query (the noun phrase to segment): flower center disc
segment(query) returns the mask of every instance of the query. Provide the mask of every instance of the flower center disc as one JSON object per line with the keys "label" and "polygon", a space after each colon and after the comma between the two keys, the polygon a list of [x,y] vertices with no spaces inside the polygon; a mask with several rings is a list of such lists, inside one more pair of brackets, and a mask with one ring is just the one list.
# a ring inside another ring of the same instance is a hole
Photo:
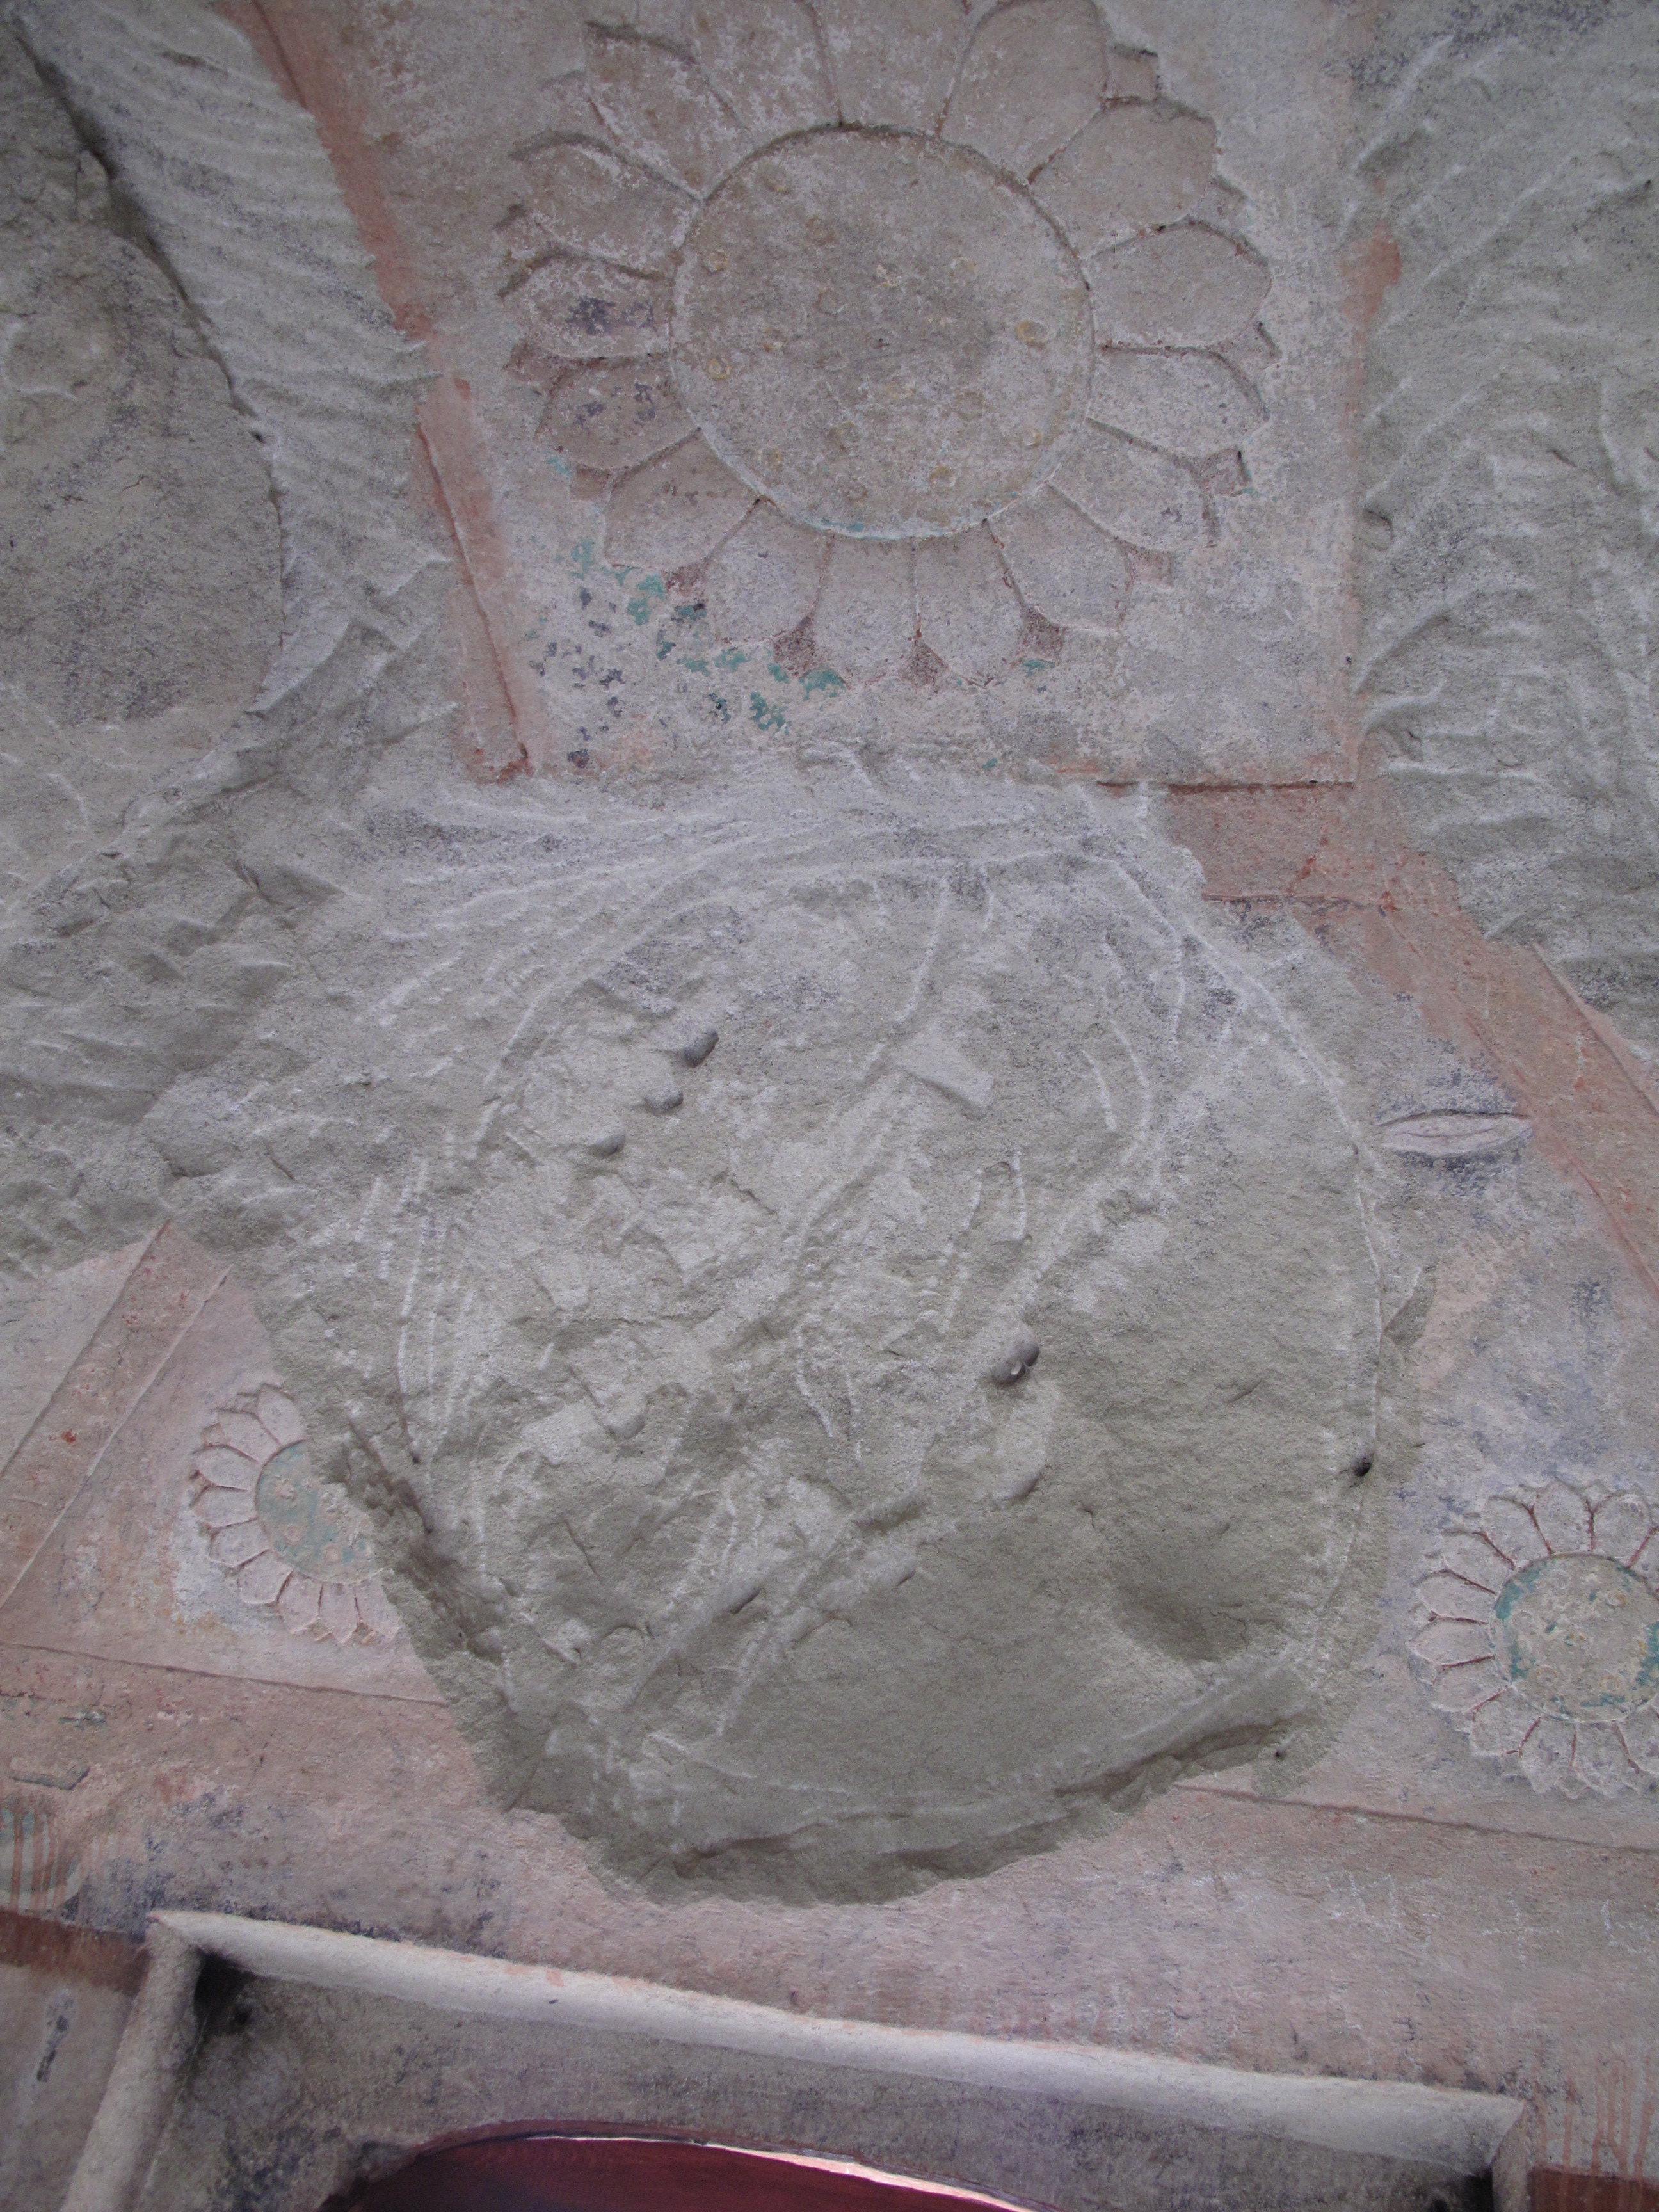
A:
{"label": "flower center disc", "polygon": [[884,538],[947,534],[975,526],[1048,472],[1060,430],[1080,412],[1088,388],[1093,334],[1088,293],[1072,252],[1024,191],[971,152],[907,136],[834,129],[787,139],[745,162],[714,194],[693,228],[680,261],[673,317],[674,366],[684,400],[710,445],[731,467],[799,523],[845,533]]}
{"label": "flower center disc", "polygon": [[296,1442],[276,1454],[261,1474],[255,1492],[255,1509],[275,1550],[289,1566],[321,1582],[355,1583],[372,1577],[374,1566],[373,1549],[364,1534],[349,1526],[344,1503],[331,1484],[325,1488],[311,1472],[307,1445]]}
{"label": "flower center disc", "polygon": [[1548,1558],[1524,1569],[1504,1588],[1495,1608],[1499,1660],[1519,1689],[1539,1705],[1573,1719],[1606,1720],[1632,1711],[1659,1692],[1659,1599],[1642,1578],[1618,1563],[1589,1554]]}

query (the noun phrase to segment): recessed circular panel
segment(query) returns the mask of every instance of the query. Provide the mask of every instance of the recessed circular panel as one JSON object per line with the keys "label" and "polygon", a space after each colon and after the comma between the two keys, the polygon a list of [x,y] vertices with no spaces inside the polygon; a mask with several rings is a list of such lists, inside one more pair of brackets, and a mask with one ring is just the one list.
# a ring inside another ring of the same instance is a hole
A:
{"label": "recessed circular panel", "polygon": [[886,538],[945,534],[975,526],[1048,473],[1060,431],[1080,410],[1087,392],[1092,329],[1087,291],[1072,251],[1027,195],[972,152],[908,136],[836,131],[798,136],[755,156],[714,195],[693,228],[682,258],[672,319],[676,373],[687,408],[720,457],[798,522],[847,533]]}

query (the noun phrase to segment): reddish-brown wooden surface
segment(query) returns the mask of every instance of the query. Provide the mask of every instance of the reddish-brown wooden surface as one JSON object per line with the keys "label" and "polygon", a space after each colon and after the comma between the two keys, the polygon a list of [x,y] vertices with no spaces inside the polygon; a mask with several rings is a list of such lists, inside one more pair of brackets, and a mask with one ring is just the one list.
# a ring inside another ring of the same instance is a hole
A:
{"label": "reddish-brown wooden surface", "polygon": [[529,2133],[477,2138],[439,2145],[346,2197],[333,2199],[324,2212],[981,2212],[994,2201],[977,2194],[807,2162],[799,2157],[659,2139]]}

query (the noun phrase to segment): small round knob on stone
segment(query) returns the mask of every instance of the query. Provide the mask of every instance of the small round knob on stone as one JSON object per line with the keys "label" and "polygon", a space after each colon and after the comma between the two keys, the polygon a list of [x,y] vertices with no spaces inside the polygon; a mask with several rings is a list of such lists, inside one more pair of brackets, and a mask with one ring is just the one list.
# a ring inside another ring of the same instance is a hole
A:
{"label": "small round knob on stone", "polygon": [[679,1048],[679,1056],[688,1067],[697,1067],[711,1054],[719,1042],[719,1033],[711,1024],[703,1027]]}
{"label": "small round knob on stone", "polygon": [[1036,1340],[1029,1330],[1023,1328],[1017,1333],[1008,1351],[989,1370],[989,1380],[1002,1386],[1009,1386],[1019,1380],[1036,1363],[1040,1349]]}

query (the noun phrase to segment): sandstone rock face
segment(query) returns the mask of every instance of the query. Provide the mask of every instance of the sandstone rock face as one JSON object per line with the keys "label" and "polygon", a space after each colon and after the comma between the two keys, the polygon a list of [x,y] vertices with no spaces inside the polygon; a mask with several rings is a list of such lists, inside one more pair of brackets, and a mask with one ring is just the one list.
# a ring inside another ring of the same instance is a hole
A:
{"label": "sandstone rock face", "polygon": [[[769,805],[662,825],[641,872],[634,824],[562,818],[557,866],[535,864],[526,822],[497,813],[487,863],[443,850],[413,896],[380,878],[375,899],[408,948],[360,1000],[375,1049],[373,1163],[342,1127],[344,1036],[292,1091],[289,1118],[337,1127],[326,1188],[308,1194],[310,1257],[284,1296],[333,1316],[336,1406],[349,1371],[388,1394],[400,1443],[379,1439],[439,1546],[417,1568],[468,1651],[428,1650],[499,1790],[559,1815],[634,1870],[671,1866],[805,1893],[865,1894],[928,1869],[972,1869],[1054,1833],[1154,1774],[1256,1745],[1305,1710],[1330,1662],[1330,1616],[1357,1526],[1355,1468],[1372,1454],[1378,1304],[1352,1141],[1322,1073],[1246,964],[1210,939],[1168,854],[1109,811],[1042,803],[969,816],[836,802],[794,817],[775,792]],[[379,1192],[342,1245],[351,1188]],[[316,1146],[283,1155],[307,1179],[325,1170]],[[145,1125],[166,1149],[171,1104],[163,1096]]]}
{"label": "sandstone rock face", "polygon": [[[1484,931],[1543,947],[1553,963],[1650,1059],[1659,1049],[1659,764],[1651,696],[1651,605],[1659,560],[1659,386],[1652,349],[1659,268],[1650,207],[1656,64],[1644,13],[1615,7],[1489,59],[1448,45],[1406,66],[1397,42],[1411,36],[1407,17],[1372,68],[1401,70],[1360,167],[1401,252],[1402,277],[1378,321],[1368,366],[1360,576],[1368,614],[1364,668],[1394,787],[1407,805],[1414,832],[1449,866]],[[1517,214],[1496,228],[1469,220],[1466,181],[1502,176]]]}
{"label": "sandstone rock face", "polygon": [[277,651],[282,629],[279,529],[266,463],[177,284],[141,242],[142,228],[11,34],[0,29],[0,901],[12,897],[110,830],[132,794],[158,773],[190,763],[255,696]]}
{"label": "sandstone rock face", "polygon": [[[1516,280],[1453,299],[1436,255],[1486,232],[1417,191],[1478,84],[1456,52],[1370,88],[1358,173],[1401,222],[1401,289],[1377,320],[1380,405],[1357,429],[1332,78],[1304,99],[1275,74],[1308,10],[1152,11],[1159,51],[1122,44],[1089,0],[898,9],[869,0],[500,15],[538,69],[500,94],[434,15],[376,27],[360,64],[393,191],[370,208],[392,323],[307,116],[218,17],[88,4],[17,11],[153,233],[155,258],[105,217],[106,188],[22,58],[9,481],[143,497],[137,543],[186,547],[116,654],[127,542],[111,521],[100,562],[19,568],[19,726],[203,709],[219,743],[42,866],[20,836],[5,935],[0,1218],[14,1273],[185,1231],[203,1278],[234,1268],[270,1333],[270,1369],[232,1358],[185,1426],[172,1534],[214,1636],[288,1638],[287,1683],[406,1682],[401,1619],[499,1806],[551,1818],[629,1879],[846,1902],[981,1870],[1096,1826],[1175,1778],[1323,1742],[1355,1698],[1354,1639],[1382,1569],[1370,1510],[1404,1340],[1437,1313],[1449,1376],[1496,1282],[1598,1184],[1560,1133],[1597,1030],[1532,1028],[1574,1067],[1538,1105],[1515,1073],[1449,1066],[1442,1030],[1389,1063],[1407,991],[1480,1060],[1508,971],[1420,887],[1430,865],[1376,798],[1385,784],[1489,923],[1638,957],[1650,847],[1639,652],[1648,551],[1638,75],[1558,125],[1569,152],[1517,221]],[[1523,1371],[1558,1332],[1542,1291],[1503,1368],[1507,1468],[1442,1456],[1407,1497],[1391,1624],[1420,1607],[1409,1722],[1404,1636],[1372,1709],[1499,1786],[1644,1803],[1656,1753],[1645,1642],[1652,1635],[1654,1522],[1626,1393],[1606,1482],[1559,1480]],[[1361,755],[1346,653],[1352,432],[1376,463],[1365,577],[1378,758]],[[489,686],[435,641],[449,580],[471,609],[516,746],[455,768],[445,724]],[[1425,428],[1448,367],[1514,384],[1516,447]],[[1599,1280],[1583,1262],[1583,1326],[1548,1388],[1581,1409],[1601,1386]],[[1200,875],[1165,832],[1263,764],[1297,788],[1231,793]],[[399,133],[396,100],[443,54],[444,131]],[[1618,1152],[1619,1235],[1644,1262],[1640,1143]],[[1558,1613],[1584,1621],[1592,1682],[1547,1647]],[[284,535],[284,623],[274,623],[272,491]],[[1356,1013],[1330,949],[1382,989]],[[62,626],[90,608],[100,660]]]}
{"label": "sandstone rock face", "polygon": [[0,530],[9,550],[0,585],[0,643],[8,679],[62,723],[146,720],[183,707],[225,720],[252,701],[276,648],[280,629],[277,525],[265,464],[173,283],[132,237],[121,235],[102,166],[80,145],[25,53],[9,35],[0,41],[0,109],[8,149],[0,286],[8,326],[0,444]]}

